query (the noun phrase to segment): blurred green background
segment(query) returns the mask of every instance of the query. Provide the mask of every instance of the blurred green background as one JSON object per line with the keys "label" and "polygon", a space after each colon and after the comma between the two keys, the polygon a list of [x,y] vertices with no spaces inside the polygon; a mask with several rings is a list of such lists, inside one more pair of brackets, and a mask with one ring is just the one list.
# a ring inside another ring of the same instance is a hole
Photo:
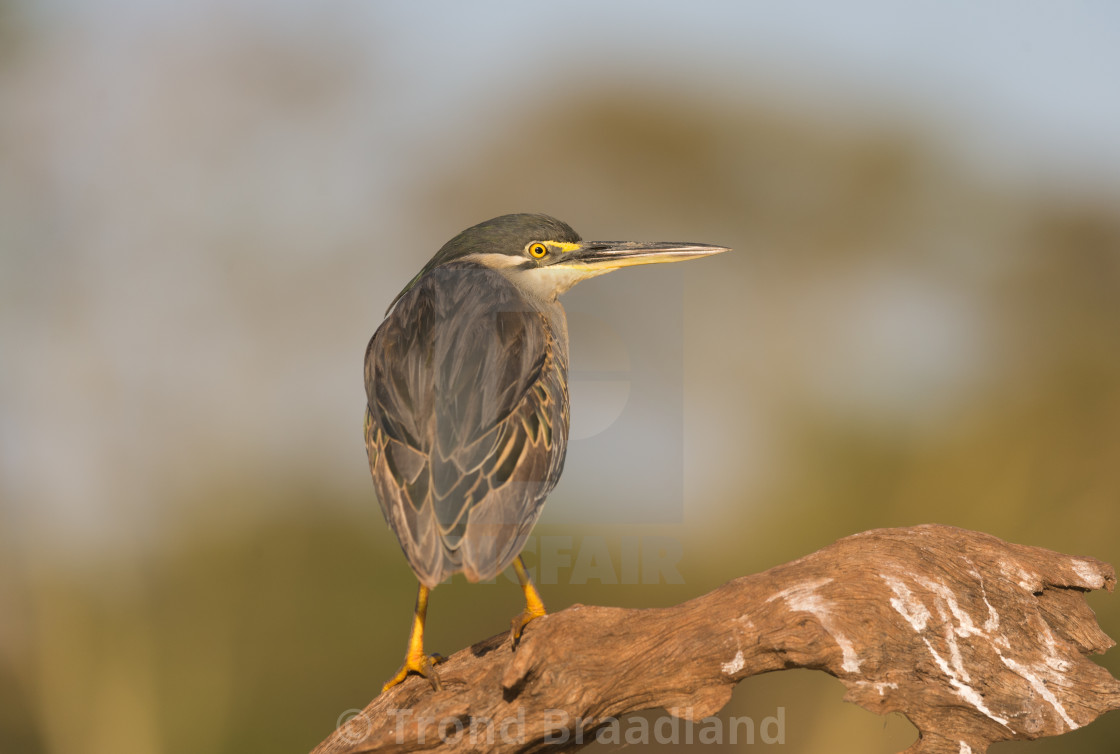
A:
{"label": "blurred green background", "polygon": [[[569,567],[541,588],[547,604],[669,605],[868,528],[939,522],[986,531],[1007,539],[1120,563],[1120,69],[1117,5],[922,3],[421,3],[0,0],[0,751],[19,754],[307,751],[376,693],[401,660],[416,585],[375,504],[362,439],[362,350],[394,295],[441,244],[464,227],[503,212],[543,211],[568,221],[587,238],[679,239],[732,245],[736,252],[694,264],[629,271],[579,286],[572,299],[602,322],[667,317],[669,373],[632,367],[625,379],[657,382],[674,400],[607,446],[641,454],[663,440],[679,450],[679,514],[671,522],[563,515],[564,510],[611,509],[611,458],[570,462],[532,542],[571,536],[570,558],[607,548],[620,579],[573,579]],[[843,703],[839,681],[799,670],[745,681],[723,714],[763,718],[785,707],[785,752],[892,752],[906,747],[914,729]],[[469,585],[458,579],[433,594],[428,647],[448,653],[507,628],[521,596],[511,584]],[[573,329],[573,369],[588,375],[573,391],[573,434],[592,435],[605,412],[627,410],[592,389],[605,365],[624,364],[631,344],[607,342],[605,358]],[[619,569],[633,540],[679,545],[679,583],[637,584]],[[993,750],[1116,752],[1120,714],[1061,738]],[[1088,597],[1108,634],[1120,638],[1120,599],[1100,593]],[[1097,659],[1120,675],[1120,651]]]}

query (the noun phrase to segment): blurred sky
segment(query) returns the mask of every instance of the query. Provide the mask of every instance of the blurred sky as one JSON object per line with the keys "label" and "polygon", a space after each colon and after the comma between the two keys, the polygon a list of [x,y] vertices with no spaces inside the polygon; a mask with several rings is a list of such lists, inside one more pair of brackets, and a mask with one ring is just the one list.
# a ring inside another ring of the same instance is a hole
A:
{"label": "blurred sky", "polygon": [[1085,171],[1111,177],[1120,159],[1120,102],[1113,92],[1120,56],[1113,33],[1120,23],[1120,8],[1109,2],[856,2],[840,5],[818,2],[570,2],[561,4],[500,2],[343,2],[309,3],[296,0],[217,2],[39,0],[16,11],[48,27],[68,29],[92,49],[79,51],[95,66],[108,66],[111,55],[133,60],[176,35],[190,36],[199,23],[213,39],[258,28],[314,47],[326,35],[357,41],[366,57],[354,61],[389,85],[379,95],[379,125],[394,143],[418,143],[424,134],[445,134],[447,126],[481,128],[495,110],[514,110],[518,102],[551,95],[555,86],[578,86],[602,75],[639,85],[679,83],[728,98],[762,92],[787,97],[804,105],[863,102],[872,107],[916,108],[920,117],[960,139],[956,147],[1006,163],[1047,164],[1085,177]]}
{"label": "blurred sky", "polygon": [[764,94],[831,109],[840,104],[907,111],[956,140],[955,147],[1007,169],[1015,163],[1044,164],[1085,177],[1085,171],[1114,179],[1120,159],[1120,102],[1112,93],[1120,60],[1113,32],[1120,22],[1120,7],[1107,3],[860,2],[839,4],[798,1],[778,3],[745,2],[477,3],[458,5],[427,3],[379,6],[377,23],[393,27],[385,50],[404,110],[439,123],[464,117],[467,124],[485,123],[487,107],[510,107],[511,102],[551,86],[558,69],[582,68],[587,79],[567,79],[566,86],[580,86],[602,75],[647,87],[652,79],[729,99]]}
{"label": "blurred sky", "polygon": [[[256,280],[263,290],[339,262],[343,246],[377,240],[385,279],[354,281],[345,291],[363,305],[335,310],[360,326],[344,333],[358,354],[371,317],[421,260],[466,221],[433,220],[408,228],[400,213],[436,176],[468,167],[477,143],[525,113],[606,81],[638,90],[671,87],[724,101],[761,99],[825,118],[837,132],[879,118],[905,121],[979,175],[1025,185],[1113,194],[1120,168],[1120,100],[1114,93],[1120,65],[1120,7],[1110,3],[663,3],[311,3],[11,2],[4,13],[17,34],[0,76],[5,145],[3,263],[3,482],[8,516],[86,538],[143,530],[168,476],[157,473],[162,433],[176,433],[184,412],[211,412],[180,452],[187,454],[215,442],[211,420],[224,419],[219,446],[240,452],[241,473],[254,473],[251,445],[271,459],[254,470],[266,474],[279,453],[330,478],[344,468],[361,472],[360,447],[345,455],[328,423],[338,415],[291,403],[311,393],[337,405],[360,399],[341,364],[325,364],[321,354],[295,352],[254,367],[245,349],[278,349],[303,342],[299,337],[262,342],[252,323],[239,332],[236,314],[253,292],[229,290],[228,265],[261,265]],[[239,263],[211,247],[269,225],[278,239],[261,258],[247,252]],[[336,451],[311,457],[282,438],[292,421]],[[291,119],[265,118],[271,99],[311,100]],[[287,326],[339,330],[330,315],[288,315]],[[252,387],[251,394],[229,395],[234,373]]]}

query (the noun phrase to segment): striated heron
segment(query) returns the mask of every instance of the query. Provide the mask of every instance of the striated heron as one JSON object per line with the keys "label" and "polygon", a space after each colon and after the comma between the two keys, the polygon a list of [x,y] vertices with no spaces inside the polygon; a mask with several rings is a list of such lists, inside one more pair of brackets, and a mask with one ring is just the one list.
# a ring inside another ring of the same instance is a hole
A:
{"label": "striated heron", "polygon": [[423,653],[423,630],[430,589],[459,570],[472,582],[490,579],[512,564],[523,589],[527,609],[511,623],[515,641],[528,621],[545,614],[544,606],[525,569],[519,553],[563,469],[569,425],[568,338],[565,311],[556,298],[581,280],[631,265],[680,261],[728,251],[725,247],[689,243],[586,242],[567,224],[542,214],[512,214],[492,219],[465,230],[443,246],[393,301],[365,354],[366,417],[364,437],[379,503],[420,583],[405,663],[384,689],[403,681],[411,671],[440,684],[431,664],[441,658]]}

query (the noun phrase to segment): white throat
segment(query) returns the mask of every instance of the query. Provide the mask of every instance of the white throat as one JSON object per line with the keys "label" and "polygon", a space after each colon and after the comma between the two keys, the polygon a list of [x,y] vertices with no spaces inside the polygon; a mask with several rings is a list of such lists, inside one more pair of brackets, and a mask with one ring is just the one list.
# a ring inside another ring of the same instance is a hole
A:
{"label": "white throat", "polygon": [[611,268],[576,268],[558,265],[546,267],[517,270],[510,269],[507,274],[508,279],[528,294],[547,301],[552,301],[579,282],[611,271]]}
{"label": "white throat", "polygon": [[462,259],[478,263],[502,274],[511,282],[532,298],[545,301],[553,301],[580,281],[612,271],[611,267],[571,267],[560,264],[542,267],[522,267],[523,260],[517,257],[502,254],[476,253]]}

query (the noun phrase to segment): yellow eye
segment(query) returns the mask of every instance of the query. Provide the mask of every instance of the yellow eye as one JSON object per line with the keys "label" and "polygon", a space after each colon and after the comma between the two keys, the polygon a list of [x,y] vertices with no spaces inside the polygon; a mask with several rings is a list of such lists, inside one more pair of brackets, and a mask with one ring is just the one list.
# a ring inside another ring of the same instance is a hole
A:
{"label": "yellow eye", "polygon": [[533,258],[540,259],[546,256],[548,252],[547,247],[541,243],[532,243],[528,249],[530,254]]}

